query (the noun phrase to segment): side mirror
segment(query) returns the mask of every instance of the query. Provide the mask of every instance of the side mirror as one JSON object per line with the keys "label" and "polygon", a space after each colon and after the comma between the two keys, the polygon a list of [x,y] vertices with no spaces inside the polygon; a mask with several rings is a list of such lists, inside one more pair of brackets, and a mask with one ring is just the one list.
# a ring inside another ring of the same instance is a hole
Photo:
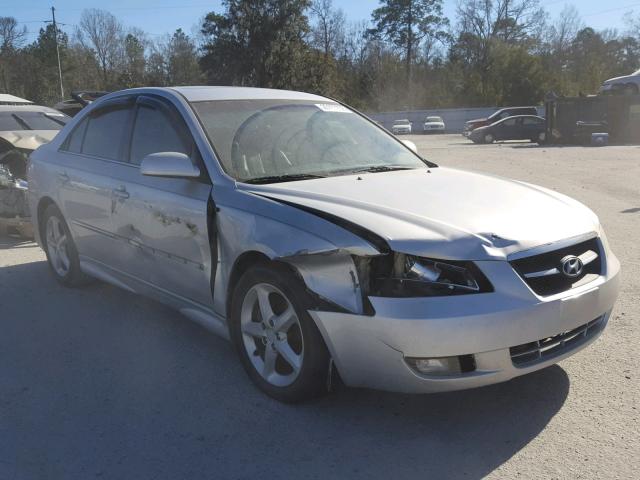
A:
{"label": "side mirror", "polygon": [[415,143],[409,140],[402,140],[402,143],[411,150],[415,153],[418,153],[418,151],[417,147]]}
{"label": "side mirror", "polygon": [[159,177],[178,178],[198,178],[201,174],[200,170],[186,154],[175,152],[162,152],[150,154],[144,157],[140,166],[140,171],[142,175]]}

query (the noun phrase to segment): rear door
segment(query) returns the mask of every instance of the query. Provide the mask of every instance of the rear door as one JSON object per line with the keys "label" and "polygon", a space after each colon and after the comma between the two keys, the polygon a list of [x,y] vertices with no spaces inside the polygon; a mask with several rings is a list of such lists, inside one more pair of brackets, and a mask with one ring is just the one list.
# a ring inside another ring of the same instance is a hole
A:
{"label": "rear door", "polygon": [[[130,167],[123,182],[124,198],[113,214],[113,220],[117,235],[125,239],[123,248],[119,255],[122,269],[128,274],[158,289],[212,307],[211,278],[211,252],[208,235],[207,212],[212,187],[193,137],[179,112],[164,98],[149,96],[139,96],[136,103],[133,126],[128,143],[127,157]],[[140,173],[139,166],[146,155],[159,152],[178,152],[188,154],[204,174],[200,179],[165,178],[145,176]]]}
{"label": "rear door", "polygon": [[511,140],[517,137],[517,129],[518,131],[517,122],[517,118],[512,118],[510,117],[503,121],[498,125],[496,127],[496,139],[501,140]]}
{"label": "rear door", "polygon": [[132,119],[134,102],[132,97],[125,97],[112,100],[92,112],[77,125],[63,144],[56,158],[55,173],[58,184],[58,196],[59,204],[73,234],[80,255],[108,264],[117,248],[117,239],[110,216],[118,203],[117,190],[119,186],[117,178],[121,168],[128,169],[128,165],[124,164],[124,140]]}
{"label": "rear door", "polygon": [[540,135],[544,130],[544,122],[542,119],[535,117],[523,117],[522,120],[523,139],[538,140]]}

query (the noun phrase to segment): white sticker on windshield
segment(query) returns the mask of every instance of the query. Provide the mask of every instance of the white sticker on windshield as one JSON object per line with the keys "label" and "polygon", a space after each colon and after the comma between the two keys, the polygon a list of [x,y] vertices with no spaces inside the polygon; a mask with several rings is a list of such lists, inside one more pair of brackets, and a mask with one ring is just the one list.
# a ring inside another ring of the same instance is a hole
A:
{"label": "white sticker on windshield", "polygon": [[315,104],[315,106],[322,110],[322,111],[336,113],[352,113],[350,110],[343,106],[339,104]]}

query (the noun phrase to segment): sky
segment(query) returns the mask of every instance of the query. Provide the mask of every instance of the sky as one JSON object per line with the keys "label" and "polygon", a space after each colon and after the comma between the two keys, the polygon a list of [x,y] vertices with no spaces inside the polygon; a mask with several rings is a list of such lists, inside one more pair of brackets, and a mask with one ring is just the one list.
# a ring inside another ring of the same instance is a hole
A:
{"label": "sky", "polygon": [[[199,21],[208,11],[222,11],[220,0],[107,0],[102,2],[95,0],[51,0],[47,1],[27,0],[0,0],[0,16],[13,16],[27,28],[29,41],[36,39],[38,31],[51,16],[50,6],[56,7],[56,20],[64,25],[60,27],[69,33],[73,31],[84,8],[101,8],[109,11],[119,18],[127,27],[137,27],[147,32],[152,38],[169,33],[180,27],[189,34],[196,32]],[[624,0],[577,0],[573,1],[561,0],[539,0],[552,17],[557,16],[566,4],[571,4],[578,8],[583,18],[584,23],[597,29],[614,28],[625,30],[624,18],[631,10],[640,15],[640,1]],[[343,9],[349,20],[353,21],[368,20],[373,9],[377,7],[379,0],[334,0],[334,6]],[[457,0],[444,0],[445,14],[454,19]]]}

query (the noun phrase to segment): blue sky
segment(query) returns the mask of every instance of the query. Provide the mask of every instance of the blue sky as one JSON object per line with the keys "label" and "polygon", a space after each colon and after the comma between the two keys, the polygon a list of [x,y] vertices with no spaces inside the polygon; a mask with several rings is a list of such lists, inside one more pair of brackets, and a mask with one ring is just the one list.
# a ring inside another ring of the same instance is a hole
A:
{"label": "blue sky", "polygon": [[[18,0],[0,0],[0,16],[13,16],[28,28],[30,41],[35,38],[43,20],[50,19],[50,5],[56,6],[57,21],[67,25],[63,27],[68,33],[72,31],[83,9],[93,7],[108,10],[118,17],[126,26],[137,26],[153,36],[165,34],[179,28],[191,33],[197,25],[200,18],[207,12],[213,10],[221,11],[221,0],[110,0],[101,2],[94,0],[70,0],[48,1]],[[640,1],[624,0],[577,0],[572,2],[564,0],[541,0],[541,4],[554,16],[558,14],[566,4],[572,4],[579,9],[585,23],[597,29],[612,28],[624,29],[623,17],[632,10],[640,15]],[[343,9],[350,20],[365,20],[370,18],[370,13],[378,4],[378,0],[334,0],[334,5]],[[445,0],[445,12],[453,19],[457,0]]]}

